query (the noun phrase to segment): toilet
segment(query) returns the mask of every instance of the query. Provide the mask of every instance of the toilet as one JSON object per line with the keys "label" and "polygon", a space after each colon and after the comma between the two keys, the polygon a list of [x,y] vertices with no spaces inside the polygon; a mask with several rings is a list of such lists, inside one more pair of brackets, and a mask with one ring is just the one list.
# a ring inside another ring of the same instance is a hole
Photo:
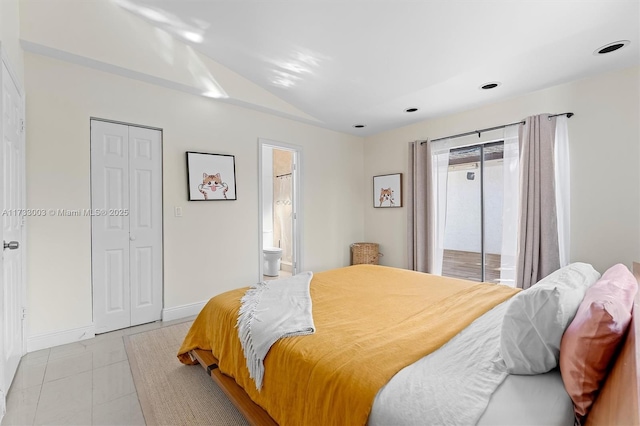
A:
{"label": "toilet", "polygon": [[267,276],[275,277],[279,276],[280,266],[280,262],[282,255],[282,249],[275,247],[269,247],[263,249],[264,267],[263,274]]}

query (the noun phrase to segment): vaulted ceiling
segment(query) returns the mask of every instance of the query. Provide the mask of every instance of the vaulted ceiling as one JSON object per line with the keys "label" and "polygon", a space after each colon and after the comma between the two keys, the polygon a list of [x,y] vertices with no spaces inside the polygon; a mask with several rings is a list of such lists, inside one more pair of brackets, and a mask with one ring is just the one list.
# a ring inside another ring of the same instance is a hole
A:
{"label": "vaulted ceiling", "polygon": [[[611,0],[578,1],[450,0],[282,0],[278,1],[226,0],[113,0],[119,6],[167,32],[314,118],[323,127],[360,135],[369,135],[415,122],[475,107],[591,75],[640,63],[640,2]],[[625,48],[605,55],[593,54],[601,46],[622,40],[630,42]],[[498,88],[483,90],[479,87],[488,82],[499,82]],[[406,113],[406,108],[418,108],[416,112]]]}

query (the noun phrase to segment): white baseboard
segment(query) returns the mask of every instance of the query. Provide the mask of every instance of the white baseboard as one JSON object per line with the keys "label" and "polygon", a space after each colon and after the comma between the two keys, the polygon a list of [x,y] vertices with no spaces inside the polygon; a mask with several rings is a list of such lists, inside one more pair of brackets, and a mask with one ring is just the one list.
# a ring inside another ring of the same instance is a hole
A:
{"label": "white baseboard", "polygon": [[88,339],[95,337],[95,325],[91,323],[91,325],[83,327],[72,329],[40,334],[28,337],[27,342],[27,352],[31,352],[52,347]]}
{"label": "white baseboard", "polygon": [[[88,339],[95,337],[95,324],[83,327],[55,332],[38,334],[27,338],[27,352],[31,352],[52,347]],[[162,310],[162,321],[170,321],[195,316],[199,313],[208,301],[199,302],[175,307],[167,308]]]}
{"label": "white baseboard", "polygon": [[189,317],[198,315],[199,313],[208,301],[197,302],[190,304],[174,307],[162,309],[162,321],[170,321]]}

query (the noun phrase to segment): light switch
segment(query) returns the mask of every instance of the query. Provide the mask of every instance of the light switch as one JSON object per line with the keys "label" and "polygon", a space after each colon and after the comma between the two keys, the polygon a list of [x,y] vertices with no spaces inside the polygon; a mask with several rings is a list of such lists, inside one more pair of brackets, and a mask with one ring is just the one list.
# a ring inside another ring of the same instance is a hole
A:
{"label": "light switch", "polygon": [[175,217],[182,217],[182,207],[176,206],[174,207]]}

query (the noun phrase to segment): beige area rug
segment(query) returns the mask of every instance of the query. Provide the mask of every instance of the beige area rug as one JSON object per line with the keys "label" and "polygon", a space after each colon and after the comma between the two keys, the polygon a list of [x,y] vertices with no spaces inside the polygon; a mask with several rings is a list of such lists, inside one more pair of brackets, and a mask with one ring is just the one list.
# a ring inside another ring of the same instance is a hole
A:
{"label": "beige area rug", "polygon": [[125,337],[125,345],[132,371],[136,389],[147,425],[248,425],[245,419],[200,365],[186,366],[178,361],[176,354],[192,322],[179,324]]}

